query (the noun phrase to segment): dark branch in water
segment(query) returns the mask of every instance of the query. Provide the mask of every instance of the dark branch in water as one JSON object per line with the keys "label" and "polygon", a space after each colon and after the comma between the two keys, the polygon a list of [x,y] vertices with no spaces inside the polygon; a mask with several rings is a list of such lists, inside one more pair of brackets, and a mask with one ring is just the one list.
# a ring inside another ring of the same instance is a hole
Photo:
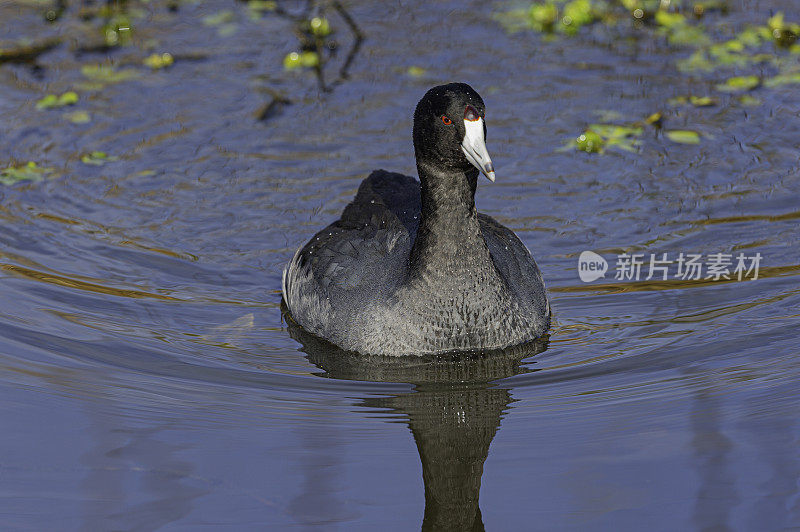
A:
{"label": "dark branch in water", "polygon": [[364,39],[364,35],[354,20],[344,8],[339,1],[335,0],[331,4],[348,26],[354,37],[354,42],[339,72],[338,78],[330,85],[334,86],[337,85],[349,77],[348,71],[351,65],[359,51]]}
{"label": "dark branch in water", "polygon": [[12,48],[0,48],[0,64],[8,62],[13,63],[26,63],[35,61],[40,55],[52,49],[61,43],[61,38],[50,38],[39,42],[27,45],[22,45]]}
{"label": "dark branch in water", "polygon": [[[320,92],[328,93],[349,77],[349,71],[363,43],[365,36],[353,18],[339,0],[328,2],[310,0],[305,5],[301,13],[292,13],[279,6],[275,8],[274,13],[293,22],[294,26],[293,30],[299,42],[302,51],[316,53],[317,63],[312,67]],[[309,29],[309,25],[312,15],[317,16],[318,11],[324,11],[326,5],[337,12],[354,38],[351,45],[334,81],[327,82],[325,76],[326,66],[330,61],[336,49],[336,41],[326,39],[326,35],[319,34]],[[257,110],[255,115],[258,120],[266,120],[276,115],[284,105],[288,105],[292,102],[285,97],[271,93],[271,99]]]}
{"label": "dark branch in water", "polygon": [[261,106],[254,114],[256,120],[261,121],[267,120],[277,115],[284,106],[293,104],[291,100],[278,92],[268,88],[262,89],[262,90],[270,95],[270,101]]}

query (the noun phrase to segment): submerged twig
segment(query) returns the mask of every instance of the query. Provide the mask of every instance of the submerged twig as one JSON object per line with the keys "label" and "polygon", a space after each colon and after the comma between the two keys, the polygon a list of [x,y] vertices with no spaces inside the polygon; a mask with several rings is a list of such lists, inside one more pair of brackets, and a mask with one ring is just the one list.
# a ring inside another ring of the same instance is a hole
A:
{"label": "submerged twig", "polygon": [[270,101],[261,106],[254,114],[257,121],[264,121],[275,116],[283,106],[290,105],[293,103],[290,99],[276,91],[267,88],[262,89],[269,94],[271,98]]}
{"label": "submerged twig", "polygon": [[35,61],[40,55],[56,47],[62,42],[60,38],[50,38],[39,42],[27,45],[22,45],[11,48],[0,48],[0,64],[7,62],[16,63],[26,63]]}

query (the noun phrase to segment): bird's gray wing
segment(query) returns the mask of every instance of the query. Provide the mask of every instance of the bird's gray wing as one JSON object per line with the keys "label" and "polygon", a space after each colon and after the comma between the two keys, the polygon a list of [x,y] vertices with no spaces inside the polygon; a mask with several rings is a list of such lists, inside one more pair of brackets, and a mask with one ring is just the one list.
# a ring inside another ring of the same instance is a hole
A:
{"label": "bird's gray wing", "polygon": [[396,272],[404,272],[417,227],[420,212],[419,183],[412,177],[380,170],[374,172],[362,182],[354,199],[345,209],[341,218],[319,232],[297,252],[284,273],[284,298],[293,318],[308,330],[327,334],[330,330],[346,323],[350,316],[371,301],[389,296],[403,278]]}
{"label": "bird's gray wing", "polygon": [[542,275],[535,261],[527,248],[512,230],[504,226],[488,215],[478,213],[481,230],[495,266],[508,287],[521,303],[529,305],[529,311],[535,313],[545,313],[549,316],[550,310]]}

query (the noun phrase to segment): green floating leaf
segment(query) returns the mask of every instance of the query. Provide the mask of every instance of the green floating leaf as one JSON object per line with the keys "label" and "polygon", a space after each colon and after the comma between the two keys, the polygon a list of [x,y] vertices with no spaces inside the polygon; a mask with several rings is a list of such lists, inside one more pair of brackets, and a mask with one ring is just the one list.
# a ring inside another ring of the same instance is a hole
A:
{"label": "green floating leaf", "polygon": [[653,113],[646,118],[644,122],[649,125],[652,125],[657,128],[661,127],[663,123],[663,116],[661,112]]}
{"label": "green floating leaf", "polygon": [[717,99],[707,96],[700,97],[694,96],[689,96],[689,103],[694,106],[699,107],[704,107],[713,106],[717,104]]}
{"label": "green floating leaf", "polygon": [[800,25],[792,23],[785,23],[783,12],[778,12],[768,20],[767,26],[771,32],[771,35],[777,45],[783,47],[787,48],[795,43],[800,35]]}
{"label": "green floating leaf", "polygon": [[706,45],[711,41],[702,28],[692,25],[685,24],[670,29],[668,36],[669,43],[676,46],[685,46],[698,47]]}
{"label": "green floating leaf", "polygon": [[111,47],[116,46],[126,46],[132,44],[132,24],[130,18],[125,13],[115,13],[101,29],[106,45]]}
{"label": "green floating leaf", "polygon": [[552,33],[554,30],[554,25],[558,18],[558,8],[552,1],[544,4],[534,4],[530,7],[529,14],[529,19],[530,27],[537,31],[545,33]]}
{"label": "green floating leaf", "polygon": [[717,90],[724,92],[733,92],[748,91],[757,88],[761,83],[759,76],[752,75],[750,76],[739,76],[730,78],[724,83],[716,85]]}
{"label": "green floating leaf", "polygon": [[762,100],[756,97],[754,97],[748,94],[744,94],[738,98],[739,102],[743,105],[748,106],[757,106],[762,104]]}
{"label": "green floating leaf", "polygon": [[138,78],[141,74],[137,71],[132,69],[117,69],[111,65],[84,65],[81,69],[81,73],[92,82],[91,88],[102,88],[104,85],[122,82]]}
{"label": "green floating leaf", "polygon": [[575,35],[581,27],[592,23],[595,19],[595,15],[590,0],[574,0],[564,5],[560,22],[559,30],[568,35]]}
{"label": "green floating leaf", "polygon": [[36,109],[41,110],[62,107],[76,104],[79,100],[78,94],[73,91],[69,91],[59,96],[52,94],[46,96],[36,103]]}
{"label": "green floating leaf", "polygon": [[639,145],[639,140],[636,138],[642,135],[643,129],[635,125],[629,126],[625,125],[603,124],[591,124],[575,141],[575,147],[580,150],[590,153],[603,153],[605,149],[614,147],[622,150],[635,152]]}
{"label": "green floating leaf", "polygon": [[772,38],[771,29],[761,26],[751,26],[746,28],[736,36],[736,40],[746,47],[755,48],[768,41]]}
{"label": "green floating leaf", "polygon": [[677,143],[686,144],[698,144],[700,141],[700,136],[697,132],[689,130],[668,130],[664,132],[666,136],[670,141]]}
{"label": "green floating leaf", "polygon": [[764,85],[770,88],[791,84],[800,84],[800,72],[796,72],[794,73],[780,74],[769,79],[765,80]]}
{"label": "green floating leaf", "polygon": [[101,151],[94,151],[89,154],[86,154],[81,157],[81,161],[85,164],[95,166],[101,166],[109,162],[118,160],[118,157],[110,156],[106,153]]}
{"label": "green floating leaf", "polygon": [[680,96],[675,98],[671,98],[668,102],[672,105],[684,105],[688,103],[696,107],[707,107],[716,105],[719,101],[717,99],[709,96],[695,96],[691,95],[689,96]]}
{"label": "green floating leaf", "polygon": [[326,18],[320,17],[313,17],[309,22],[309,28],[312,34],[318,37],[325,37],[331,34],[331,30],[329,22]]}
{"label": "green floating leaf", "polygon": [[89,123],[91,120],[89,113],[85,111],[81,110],[63,114],[65,118],[72,123],[77,124],[82,124]]}
{"label": "green floating leaf", "polygon": [[410,66],[407,70],[408,76],[415,78],[419,78],[424,76],[427,74],[427,70],[421,67],[415,66]]}
{"label": "green floating leaf", "polygon": [[688,58],[680,59],[676,62],[677,69],[682,72],[708,72],[714,70],[715,64],[710,59],[704,50],[695,50]]}
{"label": "green floating leaf", "polygon": [[172,55],[168,53],[161,53],[163,54],[154,53],[149,56],[143,60],[143,64],[154,70],[162,69],[166,68],[170,66],[174,63],[174,59]]}
{"label": "green floating leaf", "polygon": [[291,52],[284,57],[283,64],[285,69],[290,70],[301,68],[311,68],[319,65],[319,57],[317,53],[309,51],[302,52]]}
{"label": "green floating leaf", "polygon": [[0,184],[9,185],[22,181],[32,181],[34,182],[42,180],[55,169],[51,168],[38,166],[35,162],[31,161],[24,165],[8,167],[0,171]]}
{"label": "green floating leaf", "polygon": [[643,131],[641,127],[635,126],[604,124],[591,124],[588,129],[601,135],[609,141],[621,140],[627,138],[640,136]]}
{"label": "green floating leaf", "polygon": [[655,22],[660,26],[670,29],[675,28],[679,26],[686,25],[686,20],[685,16],[679,13],[674,13],[663,10],[658,10],[655,14]]}
{"label": "green floating leaf", "polygon": [[605,145],[605,142],[601,135],[588,129],[587,131],[578,136],[576,140],[577,148],[588,153],[598,153],[602,151]]}

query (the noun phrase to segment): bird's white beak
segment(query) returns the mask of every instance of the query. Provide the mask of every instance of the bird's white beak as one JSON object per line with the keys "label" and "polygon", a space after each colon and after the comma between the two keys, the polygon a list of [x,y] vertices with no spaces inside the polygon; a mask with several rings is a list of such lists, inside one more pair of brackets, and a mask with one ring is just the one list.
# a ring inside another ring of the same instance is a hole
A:
{"label": "bird's white beak", "polygon": [[468,160],[478,169],[491,181],[495,182],[495,173],[491,159],[486,149],[484,133],[484,123],[483,118],[479,117],[473,120],[474,114],[468,118],[464,118],[465,132],[461,147],[462,151]]}

